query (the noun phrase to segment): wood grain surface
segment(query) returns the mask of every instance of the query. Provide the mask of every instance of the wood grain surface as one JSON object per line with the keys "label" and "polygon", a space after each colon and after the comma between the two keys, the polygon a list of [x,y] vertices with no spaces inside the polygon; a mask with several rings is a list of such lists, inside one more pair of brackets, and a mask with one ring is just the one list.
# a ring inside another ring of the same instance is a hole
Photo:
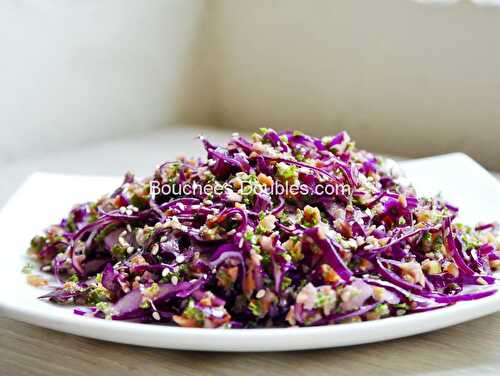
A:
{"label": "wood grain surface", "polygon": [[166,350],[124,345],[89,339],[45,329],[18,322],[4,317],[0,317],[0,375],[80,375],[85,376],[94,375],[232,375],[302,375],[306,376],[327,375],[341,376],[348,375],[500,375],[500,312],[474,321],[426,334],[374,344],[332,349],[293,352],[269,353],[213,353]]}

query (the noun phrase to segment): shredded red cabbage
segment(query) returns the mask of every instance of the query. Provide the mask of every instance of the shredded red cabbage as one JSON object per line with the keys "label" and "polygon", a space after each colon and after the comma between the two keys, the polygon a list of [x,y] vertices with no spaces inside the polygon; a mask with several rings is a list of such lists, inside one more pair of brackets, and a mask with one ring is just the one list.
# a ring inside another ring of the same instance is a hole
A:
{"label": "shredded red cabbage", "polygon": [[[191,327],[219,327],[242,328],[322,325],[378,319],[438,309],[462,301],[484,298],[496,292],[494,271],[500,267],[500,245],[497,234],[498,224],[490,223],[470,227],[454,222],[458,209],[440,198],[419,198],[412,187],[403,183],[401,173],[394,163],[355,147],[346,132],[320,139],[297,132],[276,132],[270,129],[262,129],[249,140],[236,135],[223,148],[202,139],[207,155],[206,160],[181,158],[158,165],[152,177],[140,181],[128,172],[123,182],[114,192],[95,201],[75,206],[66,218],[32,240],[29,251],[41,264],[41,270],[53,273],[60,284],[41,297],[56,303],[76,305],[75,314],[100,318]],[[291,185],[301,189],[292,192]]]}

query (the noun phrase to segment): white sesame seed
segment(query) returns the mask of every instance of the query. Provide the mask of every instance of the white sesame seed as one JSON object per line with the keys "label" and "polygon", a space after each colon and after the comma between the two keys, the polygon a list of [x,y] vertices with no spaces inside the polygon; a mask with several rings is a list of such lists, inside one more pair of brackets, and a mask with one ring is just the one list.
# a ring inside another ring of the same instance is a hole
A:
{"label": "white sesame seed", "polygon": [[176,258],[176,262],[179,263],[181,263],[185,261],[185,257],[182,255],[178,255]]}
{"label": "white sesame seed", "polygon": [[129,247],[130,245],[124,238],[120,236],[118,239],[118,241],[122,247]]}
{"label": "white sesame seed", "polygon": [[132,232],[132,229],[130,224],[127,224],[126,228],[128,232]]}
{"label": "white sesame seed", "polygon": [[134,249],[131,245],[130,247],[127,248],[127,253],[129,254],[133,253]]}
{"label": "white sesame seed", "polygon": [[154,255],[155,255],[158,253],[159,249],[159,246],[156,242],[152,247],[151,253]]}
{"label": "white sesame seed", "polygon": [[165,236],[162,236],[160,239],[160,242],[165,242],[169,239]]}
{"label": "white sesame seed", "polygon": [[51,265],[46,265],[42,267],[42,271],[50,271],[51,269]]}
{"label": "white sesame seed", "polygon": [[175,276],[174,276],[171,278],[171,282],[174,286],[178,284],[178,278]]}
{"label": "white sesame seed", "polygon": [[125,213],[126,209],[123,205],[122,207],[119,208],[120,213]]}
{"label": "white sesame seed", "polygon": [[152,316],[155,320],[159,321],[161,318],[160,314],[156,311],[155,310],[152,314]]}
{"label": "white sesame seed", "polygon": [[264,289],[259,290],[256,294],[256,298],[259,299],[263,298],[264,297],[266,293]]}
{"label": "white sesame seed", "polygon": [[169,269],[168,268],[164,268],[162,271],[162,277],[166,277],[169,273]]}
{"label": "white sesame seed", "polygon": [[133,213],[134,212],[130,209],[126,209],[126,215],[131,216]]}

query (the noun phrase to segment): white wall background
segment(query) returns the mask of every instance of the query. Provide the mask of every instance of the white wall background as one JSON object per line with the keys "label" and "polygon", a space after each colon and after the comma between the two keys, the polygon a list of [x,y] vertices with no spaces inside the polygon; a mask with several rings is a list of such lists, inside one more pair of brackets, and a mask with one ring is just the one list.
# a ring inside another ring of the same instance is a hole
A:
{"label": "white wall background", "polygon": [[346,127],[360,146],[388,153],[413,156],[460,150],[467,152],[491,168],[500,168],[500,8],[477,6],[465,1],[443,7],[404,0],[164,0],[135,1],[131,0],[0,0],[0,163],[42,154],[58,149],[177,123],[210,123],[229,128],[251,129],[265,125],[277,128],[299,128],[318,134],[329,134]]}
{"label": "white wall background", "polygon": [[199,122],[207,120],[210,97],[206,95],[203,49],[200,39],[205,27],[205,1],[201,0],[38,0],[0,0],[0,130],[0,163],[38,155],[55,149],[70,148],[94,141],[180,122]]}
{"label": "white wall background", "polygon": [[224,126],[246,128],[267,125],[277,128],[298,128],[318,134],[329,134],[346,127],[362,147],[394,154],[415,156],[461,150],[469,153],[491,168],[500,169],[500,7],[478,7],[466,1],[451,5],[420,4],[404,0],[318,0],[312,1],[290,0],[217,0],[210,24],[213,28],[212,41],[218,54],[213,69],[216,75],[217,120]]}

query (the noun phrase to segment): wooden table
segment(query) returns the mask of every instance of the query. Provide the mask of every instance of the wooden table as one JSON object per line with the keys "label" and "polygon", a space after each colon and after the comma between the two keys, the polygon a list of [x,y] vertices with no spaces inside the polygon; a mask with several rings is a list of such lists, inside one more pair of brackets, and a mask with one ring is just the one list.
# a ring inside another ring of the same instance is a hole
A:
{"label": "wooden table", "polygon": [[[41,328],[11,320],[0,315],[0,375],[77,375],[88,376],[93,374],[108,375],[199,375],[210,374],[235,376],[242,374],[265,375],[328,375],[335,376],[360,374],[365,376],[382,375],[500,375],[500,312],[486,317],[431,333],[380,343],[345,348],[283,353],[210,353],[163,350],[117,344],[79,337]],[[96,173],[110,173],[99,162],[99,153],[89,148],[85,153],[68,155],[64,158],[54,157],[35,164],[27,164],[19,167],[11,166],[9,172],[18,174],[23,171],[27,172],[33,169],[52,170],[58,161],[64,161],[71,170],[76,165],[88,167],[89,158],[96,158]],[[105,167],[111,171],[120,171],[125,162],[118,160],[114,162],[109,160]],[[132,158],[137,165],[138,174],[145,172],[149,162]],[[143,148],[137,151],[137,156],[146,155],[152,160],[160,160],[144,152],[153,141],[148,139]],[[107,145],[102,149],[109,152],[110,148],[119,149],[120,145]],[[21,176],[12,176],[13,181],[20,181]],[[83,171],[90,174],[95,170]],[[65,171],[59,167],[55,170]]]}
{"label": "wooden table", "polygon": [[70,335],[29,325],[5,318],[0,318],[0,375],[44,375],[77,375],[88,376],[93,374],[110,375],[204,375],[208,374],[233,376],[242,374],[265,375],[302,375],[306,376],[327,375],[400,375],[498,375],[500,371],[500,313],[431,333],[392,341],[351,347],[321,350],[281,353],[210,353],[163,350],[117,344]]}

